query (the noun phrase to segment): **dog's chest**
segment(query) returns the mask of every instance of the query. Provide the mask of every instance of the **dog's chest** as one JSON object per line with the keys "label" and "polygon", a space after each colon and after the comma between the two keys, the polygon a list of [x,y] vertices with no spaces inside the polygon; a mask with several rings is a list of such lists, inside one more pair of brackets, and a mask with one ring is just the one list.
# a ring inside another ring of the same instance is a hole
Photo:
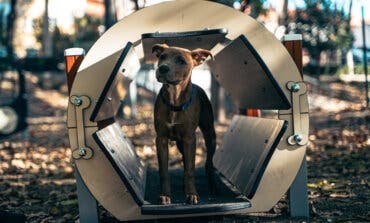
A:
{"label": "dog's chest", "polygon": [[168,138],[171,140],[177,140],[181,139],[184,134],[184,128],[183,124],[179,123],[168,123],[168,122],[166,123]]}
{"label": "dog's chest", "polygon": [[179,140],[185,136],[190,134],[195,131],[196,128],[198,124],[198,122],[194,116],[194,115],[190,116],[187,112],[171,112],[165,121],[165,126],[168,137],[172,140]]}

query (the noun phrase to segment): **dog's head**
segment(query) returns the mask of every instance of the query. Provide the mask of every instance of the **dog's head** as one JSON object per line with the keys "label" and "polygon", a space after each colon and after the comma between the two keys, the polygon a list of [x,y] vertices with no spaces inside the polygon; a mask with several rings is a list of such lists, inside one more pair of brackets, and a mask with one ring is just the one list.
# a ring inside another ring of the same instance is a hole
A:
{"label": "dog's head", "polygon": [[156,77],[159,82],[167,84],[176,85],[183,82],[187,82],[190,80],[192,68],[201,64],[205,61],[207,57],[213,55],[207,50],[202,49],[198,49],[191,51],[184,48],[174,47],[170,47],[165,44],[157,44],[152,47],[152,52],[155,53],[158,58],[158,68],[156,72]]}

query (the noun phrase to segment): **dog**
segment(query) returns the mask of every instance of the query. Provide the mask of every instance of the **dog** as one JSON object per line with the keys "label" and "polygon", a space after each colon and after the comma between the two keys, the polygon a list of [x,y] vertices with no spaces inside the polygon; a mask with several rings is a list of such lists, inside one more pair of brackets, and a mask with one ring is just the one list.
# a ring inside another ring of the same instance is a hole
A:
{"label": "dog", "polygon": [[215,152],[216,144],[216,136],[214,126],[214,118],[211,104],[204,90],[191,82],[192,69],[201,64],[210,56],[213,58],[212,54],[208,51],[203,49],[190,50],[178,47],[170,47],[165,44],[157,44],[152,47],[152,51],[158,58],[158,67],[156,71],[156,77],[163,85],[156,99],[154,111],[154,123],[156,134],[156,143],[161,191],[159,198],[160,203],[164,205],[171,203],[170,193],[170,184],[168,170],[168,145],[169,141],[176,141],[177,147],[182,155],[184,167],[184,185],[185,199],[188,204],[197,204],[200,200],[195,185],[196,128],[199,126],[205,140],[207,155],[205,167],[208,180],[209,191],[212,197],[216,192],[215,183],[215,171],[212,159]]}

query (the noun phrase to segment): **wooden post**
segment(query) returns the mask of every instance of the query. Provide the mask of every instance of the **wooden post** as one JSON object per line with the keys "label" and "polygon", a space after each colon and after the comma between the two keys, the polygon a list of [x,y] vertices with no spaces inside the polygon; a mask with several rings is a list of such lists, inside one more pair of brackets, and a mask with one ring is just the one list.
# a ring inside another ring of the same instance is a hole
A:
{"label": "wooden post", "polygon": [[[79,217],[80,223],[98,223],[98,209],[97,202],[83,181],[77,169],[75,167],[74,173],[76,180],[77,193],[78,201],[79,213]],[[70,48],[65,50],[64,54],[65,58],[66,68],[67,81],[68,91],[69,95],[71,92],[71,88],[77,73],[78,68],[81,64],[85,54],[85,51],[81,48]]]}
{"label": "wooden post", "polygon": [[260,117],[261,115],[261,111],[258,109],[246,109],[246,114],[247,116]]}
{"label": "wooden post", "polygon": [[292,57],[297,67],[301,74],[301,75],[303,79],[303,69],[302,50],[302,35],[300,34],[288,34],[290,35],[285,35],[282,42],[285,47]]}
{"label": "wooden post", "polygon": [[[296,177],[289,189],[288,193],[290,212],[291,217],[309,217],[308,195],[307,184],[307,167],[306,154],[305,154],[300,168]],[[290,35],[285,35],[282,42],[292,57],[296,64],[300,72],[303,80],[303,73],[302,50],[302,34],[292,34]]]}
{"label": "wooden post", "polygon": [[65,58],[66,70],[67,80],[68,92],[70,95],[71,88],[78,70],[79,66],[81,65],[82,61],[84,58],[85,53],[84,49],[80,48],[68,48],[70,49],[66,49],[64,53]]}

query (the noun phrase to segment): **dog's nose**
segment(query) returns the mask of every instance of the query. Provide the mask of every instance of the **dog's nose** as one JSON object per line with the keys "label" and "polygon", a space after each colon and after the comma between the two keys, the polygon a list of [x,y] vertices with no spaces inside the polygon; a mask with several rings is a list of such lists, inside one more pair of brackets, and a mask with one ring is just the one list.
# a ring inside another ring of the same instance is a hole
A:
{"label": "dog's nose", "polygon": [[168,65],[167,64],[164,64],[160,65],[158,69],[160,70],[158,71],[162,74],[166,74],[165,73],[169,72],[170,69]]}

